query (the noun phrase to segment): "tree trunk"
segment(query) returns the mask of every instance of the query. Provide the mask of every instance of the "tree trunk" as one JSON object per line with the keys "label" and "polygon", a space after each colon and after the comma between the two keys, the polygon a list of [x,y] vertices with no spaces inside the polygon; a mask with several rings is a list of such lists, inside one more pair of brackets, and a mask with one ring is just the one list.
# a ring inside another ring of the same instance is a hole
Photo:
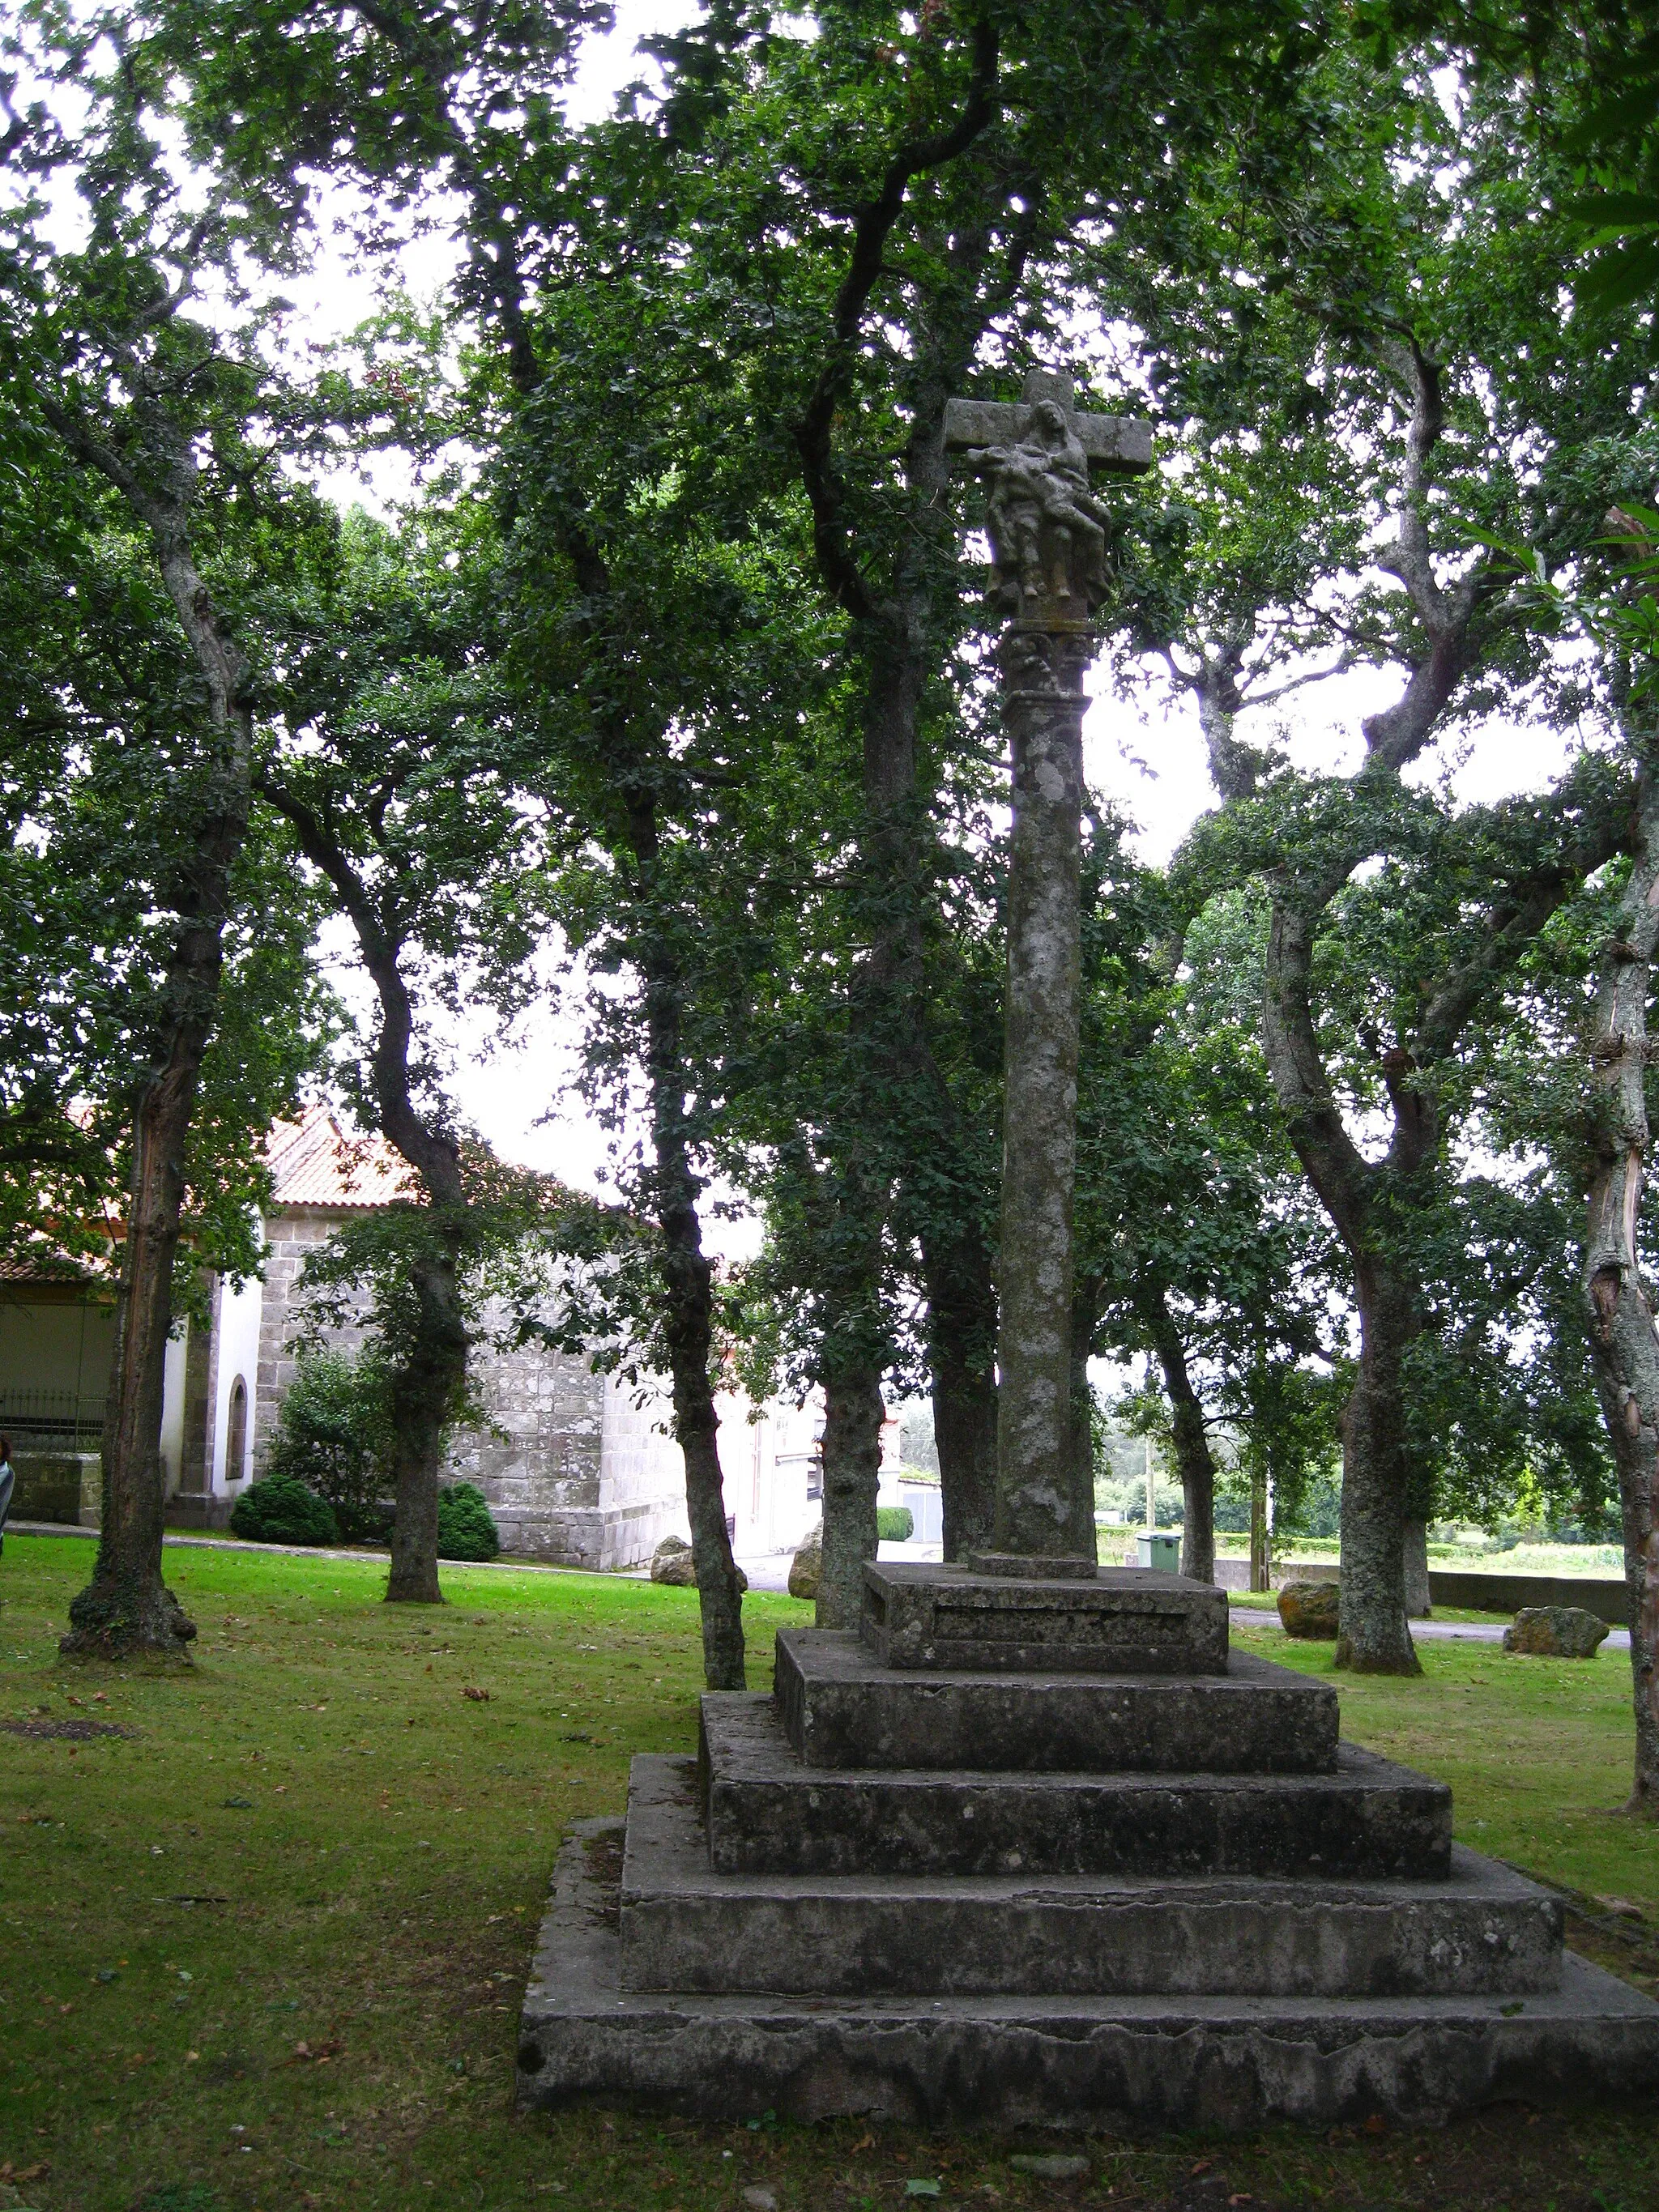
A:
{"label": "tree trunk", "polygon": [[822,1567],[814,1622],[820,1628],[857,1629],[862,1614],[864,1565],[876,1557],[881,1428],[884,1415],[878,1370],[860,1366],[825,1377],[826,1418],[823,1442],[823,1498]]}
{"label": "tree trunk", "polygon": [[392,1421],[395,1443],[395,1511],[386,1601],[442,1603],[438,1576],[438,1501],[444,1431],[466,1376],[469,1338],[459,1297],[457,1265],[453,1258],[424,1260],[413,1270],[419,1321],[415,1343],[392,1377]]}
{"label": "tree trunk", "polygon": [[304,855],[330,880],[352,925],[380,1002],[381,1017],[372,1056],[373,1085],[382,1133],[417,1175],[426,1194],[436,1249],[414,1255],[410,1265],[416,1320],[413,1338],[391,1376],[395,1507],[386,1602],[443,1602],[438,1573],[438,1499],[445,1429],[465,1382],[470,1340],[460,1286],[468,1231],[469,1200],[459,1146],[448,1131],[422,1117],[414,1105],[410,1072],[415,1011],[400,966],[418,915],[418,902],[405,882],[393,878],[388,896],[376,896],[341,843],[325,811],[309,805],[278,779],[265,774],[259,789],[290,821]]}
{"label": "tree trunk", "polygon": [[[673,1433],[684,1458],[688,1512],[700,1601],[706,1680],[710,1689],[742,1689],[745,1686],[741,1593],[726,1525],[716,1411],[708,1368],[714,1338],[712,1270],[702,1247],[696,1203],[701,1186],[690,1165],[681,1018],[682,977],[672,949],[658,936],[647,915],[635,953],[645,979],[646,1060],[655,1165],[653,1208],[663,1241],[664,1322],[674,1407]],[[507,374],[521,400],[532,401],[544,378],[525,310],[525,276],[515,219],[473,159],[470,140],[448,112],[449,87],[445,84],[443,119],[458,176],[490,243],[474,259],[483,270],[506,343]],[[626,813],[626,836],[647,907],[659,853],[658,814],[647,753],[623,708],[601,718],[616,790]],[[628,625],[598,618],[612,590],[607,565],[574,507],[563,516],[562,538],[590,610],[581,624],[617,698],[634,688],[627,660]],[[437,84],[444,83],[444,70],[422,56]]]}
{"label": "tree trunk", "polygon": [[1362,1672],[1415,1674],[1420,1670],[1407,1624],[1402,1543],[1410,1475],[1405,1444],[1401,1363],[1417,1326],[1412,1286],[1388,1273],[1374,1251],[1377,1197],[1388,1187],[1403,1192],[1435,1148],[1436,1126],[1432,1094],[1389,1074],[1395,1131],[1387,1164],[1374,1167],[1364,1160],[1346,1130],[1316,1039],[1310,1002],[1313,935],[1322,898],[1309,911],[1275,900],[1269,927],[1262,1040],[1292,1145],[1350,1255],[1361,1330],[1360,1370],[1342,1419],[1344,1466],[1341,1528],[1342,1589],[1336,1664]]}
{"label": "tree trunk", "polygon": [[160,1451],[166,1357],[185,1184],[185,1158],[204,1057],[216,1018],[232,872],[246,838],[251,803],[252,718],[245,663],[192,560],[186,533],[189,490],[196,473],[186,447],[164,453],[170,483],[187,488],[177,497],[159,498],[50,402],[47,415],[82,459],[107,476],[151,532],[161,574],[206,687],[213,750],[212,774],[195,831],[166,991],[168,1014],[155,1072],[137,1102],[129,1206],[102,1447],[102,1514],[94,1578],[71,1604],[64,1654],[118,1659],[142,1652],[176,1658],[197,1631],[162,1580],[163,1471]]}
{"label": "tree trunk", "polygon": [[1659,777],[1644,773],[1637,826],[1635,863],[1621,902],[1615,933],[1604,948],[1590,1062],[1594,1155],[1583,1262],[1585,1310],[1594,1372],[1620,1481],[1635,1718],[1634,1769],[1628,1811],[1659,1820],[1659,1350],[1652,1304],[1640,1270],[1637,1237],[1650,1133],[1644,1087],[1648,1054],[1645,1017],[1652,960],[1659,933]]}
{"label": "tree trunk", "polygon": [[1088,1376],[1097,1316],[1092,1285],[1087,1293],[1079,1292],[1073,1299],[1070,1339],[1071,1369],[1067,1421],[1067,1483],[1073,1524],[1078,1533],[1077,1555],[1098,1560],[1098,1546],[1096,1522],[1093,1396]]}
{"label": "tree trunk", "polygon": [[1403,1525],[1403,1569],[1406,1612],[1408,1619],[1427,1619],[1432,1613],[1427,1550],[1427,1523],[1423,1518],[1407,1516]]}
{"label": "tree trunk", "polygon": [[995,1299],[988,1266],[973,1266],[957,1242],[932,1237],[925,1229],[921,1239],[929,1310],[927,1336],[935,1436],[940,1472],[944,1558],[949,1562],[989,1546],[994,1522],[996,1460]]}
{"label": "tree trunk", "polygon": [[[742,1595],[727,1528],[710,1361],[714,1338],[713,1270],[702,1245],[696,1201],[701,1186],[690,1164],[681,1036],[681,981],[678,967],[659,944],[645,946],[647,1055],[655,1169],[653,1179],[654,1210],[663,1240],[664,1331],[670,1358],[675,1435],[684,1457],[688,1512],[700,1602],[706,1681],[710,1689],[743,1690],[745,1683]],[[654,808],[647,830],[635,805],[634,845],[643,867],[655,861]]]}
{"label": "tree trunk", "polygon": [[[64,1654],[122,1659],[142,1653],[177,1658],[198,1632],[163,1581],[164,1473],[160,1455],[166,1352],[171,1324],[171,1297],[184,1189],[184,1156],[209,1024],[201,1019],[176,1025],[167,1064],[147,1087],[137,1115],[127,1235],[118,1303],[102,1449],[100,1531],[94,1577],[70,1606],[70,1628],[59,1644]],[[218,935],[212,933],[212,965],[217,969]]]}
{"label": "tree trunk", "polygon": [[1251,1472],[1249,1585],[1251,1593],[1263,1593],[1270,1589],[1270,1569],[1267,1528],[1267,1483],[1265,1471],[1259,1465]]}
{"label": "tree trunk", "polygon": [[1407,1625],[1405,1565],[1405,1511],[1410,1474],[1404,1443],[1403,1357],[1416,1329],[1410,1290],[1372,1265],[1355,1270],[1361,1328],[1361,1353],[1358,1376],[1342,1417],[1344,1468],[1341,1514],[1340,1627],[1335,1663],[1360,1672],[1415,1675],[1421,1671]]}
{"label": "tree trunk", "polygon": [[1000,649],[1004,708],[1013,758],[1013,826],[1010,863],[1000,1308],[997,1550],[1018,1556],[1093,1556],[1093,1504],[1082,1528],[1071,1485],[1073,1245],[1079,1021],[1082,676],[1094,645],[1087,633],[1043,633],[1012,629]]}
{"label": "tree trunk", "polygon": [[1214,1498],[1216,1472],[1201,1402],[1193,1389],[1182,1335],[1169,1307],[1167,1293],[1160,1287],[1139,1306],[1160,1366],[1171,1409],[1173,1448],[1183,1492],[1183,1530],[1181,1571],[1183,1576],[1210,1584],[1214,1581]]}

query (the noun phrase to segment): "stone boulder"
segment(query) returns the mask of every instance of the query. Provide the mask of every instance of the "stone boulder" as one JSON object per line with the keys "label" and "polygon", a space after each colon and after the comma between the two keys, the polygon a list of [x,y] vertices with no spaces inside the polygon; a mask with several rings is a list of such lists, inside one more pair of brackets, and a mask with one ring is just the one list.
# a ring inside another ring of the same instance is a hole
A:
{"label": "stone boulder", "polygon": [[678,1535],[671,1534],[663,1539],[653,1553],[650,1567],[650,1578],[652,1582],[676,1587],[696,1587],[692,1547],[687,1540]]}
{"label": "stone boulder", "polygon": [[1525,1655],[1583,1659],[1592,1658],[1610,1632],[1607,1624],[1586,1609],[1576,1607],[1543,1607],[1522,1609],[1503,1635],[1504,1650]]}
{"label": "stone boulder", "polygon": [[822,1571],[822,1529],[821,1525],[808,1535],[793,1556],[787,1582],[788,1595],[801,1600],[816,1600],[818,1593]]}
{"label": "stone boulder", "polygon": [[1295,1581],[1285,1583],[1278,1593],[1278,1609],[1282,1626],[1289,1636],[1308,1640],[1335,1640],[1339,1633],[1340,1583],[1333,1580]]}
{"label": "stone boulder", "polygon": [[[652,1558],[650,1580],[673,1587],[693,1588],[696,1586],[693,1550],[688,1540],[672,1534],[661,1540]],[[748,1577],[740,1567],[735,1569],[739,1592],[748,1590]]]}

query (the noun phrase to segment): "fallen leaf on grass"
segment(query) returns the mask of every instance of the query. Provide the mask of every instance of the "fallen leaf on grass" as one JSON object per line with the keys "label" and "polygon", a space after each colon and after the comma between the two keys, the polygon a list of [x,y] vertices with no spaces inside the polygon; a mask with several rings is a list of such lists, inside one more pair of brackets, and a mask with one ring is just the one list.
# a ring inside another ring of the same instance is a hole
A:
{"label": "fallen leaf on grass", "polygon": [[303,2040],[297,2042],[294,2047],[292,2062],[325,2063],[339,2054],[343,2047],[341,2041],[337,2039],[319,2044],[314,2049]]}
{"label": "fallen leaf on grass", "polygon": [[466,1699],[476,1702],[486,1702],[490,1701],[491,1693],[486,1689],[471,1686],[463,1687],[461,1694]]}
{"label": "fallen leaf on grass", "polygon": [[875,2139],[872,2134],[866,2133],[859,2142],[853,2146],[853,2154],[856,2154],[873,2147]]}

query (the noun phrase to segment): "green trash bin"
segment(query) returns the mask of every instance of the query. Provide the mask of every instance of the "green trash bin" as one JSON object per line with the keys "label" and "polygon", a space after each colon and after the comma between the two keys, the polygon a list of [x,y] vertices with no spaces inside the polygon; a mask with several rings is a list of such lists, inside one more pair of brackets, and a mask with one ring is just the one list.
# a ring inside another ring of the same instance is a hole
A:
{"label": "green trash bin", "polygon": [[1173,1534],[1146,1532],[1137,1537],[1138,1567],[1173,1573],[1179,1571],[1180,1537]]}

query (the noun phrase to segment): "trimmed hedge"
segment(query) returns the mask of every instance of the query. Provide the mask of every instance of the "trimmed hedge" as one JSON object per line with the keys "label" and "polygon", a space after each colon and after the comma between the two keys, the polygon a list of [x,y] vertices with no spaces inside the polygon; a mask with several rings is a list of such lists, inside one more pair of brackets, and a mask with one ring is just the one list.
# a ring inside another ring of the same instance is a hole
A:
{"label": "trimmed hedge", "polygon": [[462,1482],[440,1489],[438,1508],[438,1552],[441,1558],[462,1561],[480,1561],[493,1559],[500,1550],[500,1535],[482,1492],[471,1483]]}
{"label": "trimmed hedge", "polygon": [[902,1542],[909,1540],[914,1532],[914,1517],[910,1509],[904,1507],[878,1507],[877,1512],[878,1539],[884,1541]]}
{"label": "trimmed hedge", "polygon": [[335,1514],[329,1503],[294,1476],[276,1474],[254,1484],[239,1498],[230,1516],[232,1533],[249,1541],[327,1547],[340,1542],[340,1531]]}

